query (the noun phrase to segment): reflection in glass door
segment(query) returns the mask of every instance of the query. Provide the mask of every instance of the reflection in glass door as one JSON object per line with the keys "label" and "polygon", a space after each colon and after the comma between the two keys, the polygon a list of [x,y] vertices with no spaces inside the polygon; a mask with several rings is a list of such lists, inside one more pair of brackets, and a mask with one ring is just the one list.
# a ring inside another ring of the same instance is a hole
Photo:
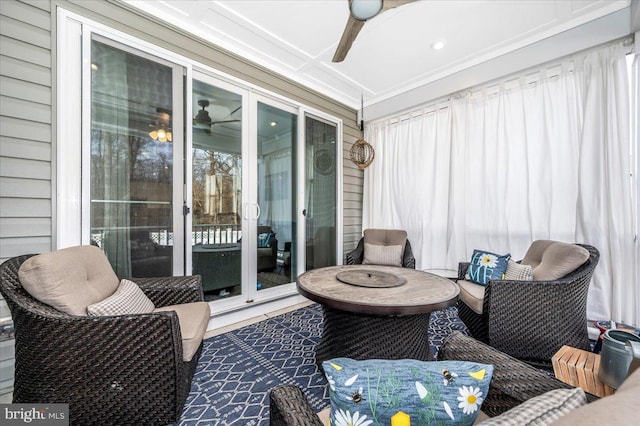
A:
{"label": "reflection in glass door", "polygon": [[296,272],[296,213],[296,167],[297,115],[258,101],[257,110],[257,194],[259,210],[257,228],[257,290],[263,290],[287,284],[292,281],[292,272]]}
{"label": "reflection in glass door", "polygon": [[337,130],[335,125],[309,116],[305,116],[305,200],[306,270],[336,265],[336,150]]}
{"label": "reflection in glass door", "polygon": [[193,79],[193,101],[192,185],[192,273],[201,275],[205,294],[205,300],[217,300],[240,295],[242,291],[242,168],[242,96],[204,82]]}
{"label": "reflection in glass door", "polygon": [[91,44],[91,112],[90,167],[90,222],[91,244],[98,246],[105,252],[117,275],[131,277],[168,276],[173,275],[174,155],[181,155],[181,148],[175,148],[172,128],[181,128],[181,118],[174,123],[174,111],[179,118],[182,111],[176,111],[173,90],[183,83],[175,76],[181,74],[181,68],[172,64],[164,64],[115,47],[106,41],[93,39]]}

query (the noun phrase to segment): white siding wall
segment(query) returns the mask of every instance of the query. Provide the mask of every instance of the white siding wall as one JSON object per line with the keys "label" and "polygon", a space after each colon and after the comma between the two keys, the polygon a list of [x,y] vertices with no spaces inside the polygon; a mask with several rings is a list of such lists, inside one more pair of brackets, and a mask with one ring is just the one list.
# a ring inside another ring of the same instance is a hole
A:
{"label": "white siding wall", "polygon": [[[326,97],[320,95],[236,56],[183,32],[148,19],[138,11],[126,5],[102,1],[24,0],[0,0],[0,262],[16,255],[51,251],[54,245],[55,167],[51,160],[56,157],[52,144],[55,127],[53,106],[55,72],[53,68],[55,51],[55,34],[53,27],[57,5],[168,49],[234,76],[343,119],[344,141],[344,193],[344,253],[350,251],[357,243],[361,235],[363,173],[349,159],[349,148],[361,136],[356,124],[356,111]],[[5,341],[0,346],[0,395],[11,390],[13,371],[13,341]],[[0,319],[10,315],[4,301],[0,299]]]}

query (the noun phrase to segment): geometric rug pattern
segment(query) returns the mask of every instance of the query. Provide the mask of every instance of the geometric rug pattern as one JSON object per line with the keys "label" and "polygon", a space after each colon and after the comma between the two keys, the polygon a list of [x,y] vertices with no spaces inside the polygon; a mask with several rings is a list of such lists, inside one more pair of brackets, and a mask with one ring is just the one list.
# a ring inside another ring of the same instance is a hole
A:
{"label": "geometric rug pattern", "polygon": [[[296,384],[304,390],[311,404],[318,412],[329,405],[328,386],[324,376],[315,365],[314,350],[322,331],[322,311],[319,303],[308,306],[204,340],[203,350],[181,418],[177,424],[181,426],[200,425],[223,426],[229,425],[256,426],[265,426],[269,424],[269,390],[281,384]],[[444,338],[453,330],[460,330],[466,333],[466,328],[459,319],[455,307],[431,314],[429,339],[434,354]]]}

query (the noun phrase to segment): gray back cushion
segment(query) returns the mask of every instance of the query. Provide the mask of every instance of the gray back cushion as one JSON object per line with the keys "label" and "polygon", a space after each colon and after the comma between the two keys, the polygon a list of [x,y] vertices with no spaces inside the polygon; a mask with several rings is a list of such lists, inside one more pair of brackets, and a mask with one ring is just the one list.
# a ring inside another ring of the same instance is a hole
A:
{"label": "gray back cushion", "polygon": [[407,233],[403,230],[369,229],[364,230],[364,254],[362,264],[371,264],[397,266],[402,266],[402,259],[407,239]]}
{"label": "gray back cushion", "polygon": [[72,315],[87,316],[87,306],[99,302],[112,295],[118,287],[119,281],[105,255],[97,246],[77,246],[34,256],[26,260],[19,269],[19,278],[24,289],[36,299],[61,311]]}
{"label": "gray back cushion", "polygon": [[401,246],[403,251],[405,247],[407,239],[407,234],[405,230],[372,229],[366,229],[364,232],[364,243],[373,245],[390,246]]}
{"label": "gray back cushion", "polygon": [[533,280],[540,281],[554,280],[564,277],[584,264],[590,257],[589,251],[578,245],[548,240],[537,240],[532,243],[520,264],[529,265],[533,268]]}

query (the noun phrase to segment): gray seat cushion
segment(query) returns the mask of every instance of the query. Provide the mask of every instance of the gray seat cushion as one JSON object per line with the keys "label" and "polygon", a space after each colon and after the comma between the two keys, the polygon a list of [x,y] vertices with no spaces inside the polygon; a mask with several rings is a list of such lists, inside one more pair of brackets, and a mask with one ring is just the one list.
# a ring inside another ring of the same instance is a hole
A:
{"label": "gray seat cushion", "polygon": [[87,316],[87,306],[99,302],[112,295],[119,286],[119,280],[103,252],[97,247],[88,245],[72,247],[34,256],[26,260],[19,269],[19,278],[22,285],[28,293],[36,299],[61,311],[72,315]]}
{"label": "gray seat cushion", "polygon": [[170,311],[175,311],[178,317],[182,339],[183,349],[183,361],[189,361],[192,359],[204,337],[206,332],[210,316],[210,308],[208,302],[193,302],[176,305],[172,305],[156,308],[153,312]]}
{"label": "gray seat cushion", "polygon": [[483,314],[483,309],[485,286],[470,281],[462,280],[458,280],[457,283],[460,289],[459,297],[463,302],[477,314]]}

